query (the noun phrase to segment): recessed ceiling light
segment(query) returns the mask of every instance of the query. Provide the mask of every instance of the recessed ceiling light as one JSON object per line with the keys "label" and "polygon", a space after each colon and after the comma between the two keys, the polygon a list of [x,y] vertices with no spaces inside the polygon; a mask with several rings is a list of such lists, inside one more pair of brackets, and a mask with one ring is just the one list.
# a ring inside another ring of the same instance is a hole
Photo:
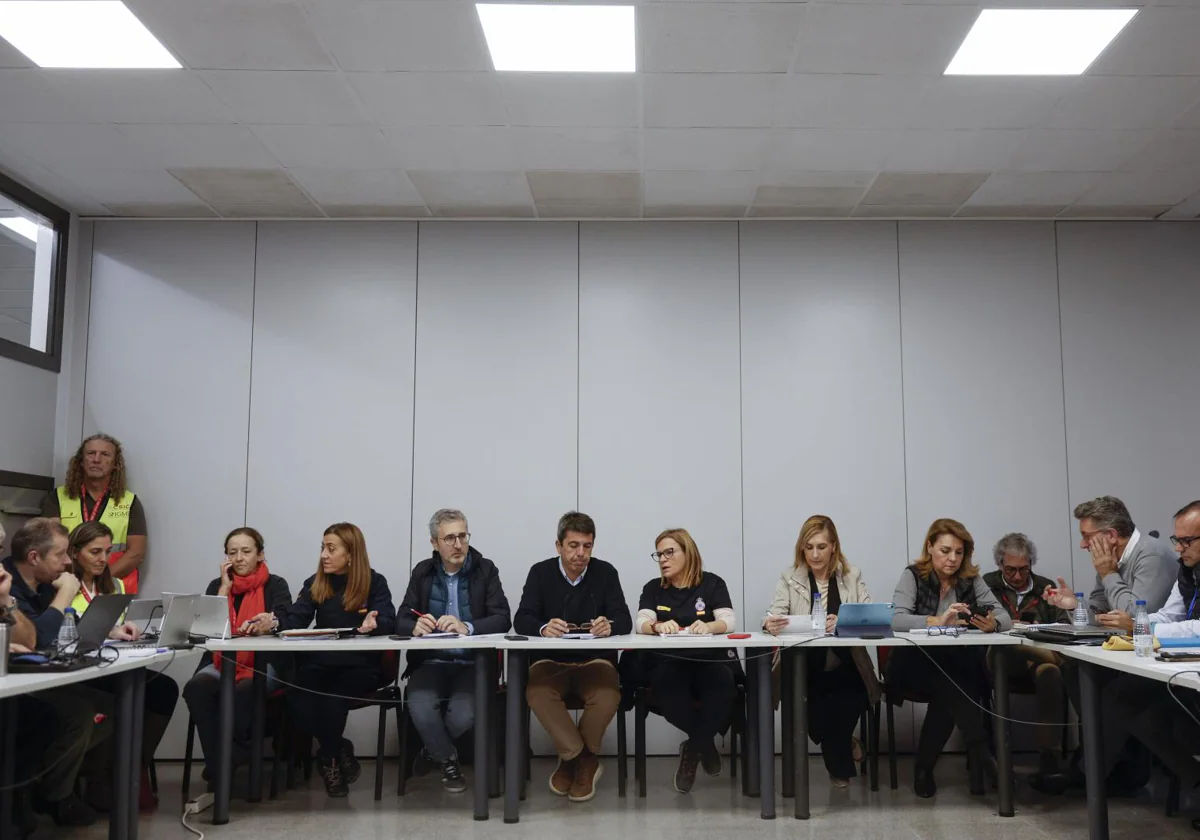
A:
{"label": "recessed ceiling light", "polygon": [[0,35],[40,68],[180,68],[180,64],[120,0],[0,0]]}
{"label": "recessed ceiling light", "polygon": [[948,75],[1081,75],[1137,13],[1137,9],[983,9],[946,71]]}
{"label": "recessed ceiling light", "polygon": [[38,225],[31,221],[22,217],[4,217],[0,219],[0,224],[8,228],[24,238],[36,243],[38,235]]}
{"label": "recessed ceiling light", "polygon": [[501,71],[633,73],[636,67],[635,11],[633,6],[519,4],[515,3],[477,3],[476,7],[482,24],[495,69]]}

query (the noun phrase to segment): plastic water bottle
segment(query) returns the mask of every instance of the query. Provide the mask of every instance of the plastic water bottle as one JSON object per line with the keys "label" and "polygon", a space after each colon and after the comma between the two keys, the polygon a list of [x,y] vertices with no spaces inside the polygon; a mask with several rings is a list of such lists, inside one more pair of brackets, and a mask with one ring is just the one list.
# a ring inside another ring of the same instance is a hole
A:
{"label": "plastic water bottle", "polygon": [[813,630],[816,636],[824,636],[826,625],[826,613],[823,601],[819,592],[814,592],[812,596],[812,608],[811,615]]}
{"label": "plastic water bottle", "polygon": [[1135,606],[1133,638],[1135,653],[1137,657],[1151,657],[1153,652],[1153,638],[1147,612],[1145,600],[1137,600]]}
{"label": "plastic water bottle", "polygon": [[1087,605],[1084,600],[1084,594],[1078,591],[1075,595],[1077,604],[1073,611],[1072,622],[1074,627],[1079,628],[1084,628],[1088,626],[1089,622]]}
{"label": "plastic water bottle", "polygon": [[67,608],[64,613],[64,619],[58,633],[57,642],[57,650],[61,655],[70,652],[72,647],[78,641],[78,635],[76,623],[76,614],[74,608]]}

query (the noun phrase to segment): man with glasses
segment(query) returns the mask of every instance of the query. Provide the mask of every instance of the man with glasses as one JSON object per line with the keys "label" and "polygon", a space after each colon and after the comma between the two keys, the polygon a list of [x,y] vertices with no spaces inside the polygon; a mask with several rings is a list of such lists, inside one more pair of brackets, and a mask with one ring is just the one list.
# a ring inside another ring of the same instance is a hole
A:
{"label": "man with glasses", "polygon": [[[415,567],[397,615],[397,634],[418,637],[437,632],[463,635],[505,633],[511,626],[511,616],[496,565],[469,544],[470,535],[465,514],[456,509],[440,509],[428,521],[433,554]],[[456,793],[467,790],[454,742],[474,726],[474,660],[467,650],[453,649],[424,653],[409,651],[404,677],[408,677],[408,701],[410,717],[424,745],[414,764],[414,774],[423,775],[435,766],[441,770],[443,789]],[[479,772],[475,783],[484,783]]]}
{"label": "man with glasses", "polygon": [[[560,760],[548,783],[552,792],[573,802],[592,800],[602,769],[598,757],[603,735],[619,709],[620,695],[615,652],[567,651],[560,648],[538,652],[528,674],[527,702],[553,740]],[[591,517],[573,510],[559,520],[555,545],[558,556],[536,563],[529,572],[513,627],[522,635],[558,639],[573,632],[586,632],[598,637],[630,634],[632,621],[616,568],[592,555],[596,527]],[[577,699],[584,709],[577,726],[566,706],[568,697]]]}
{"label": "man with glasses", "polygon": [[[1177,688],[1173,690],[1164,682],[1122,673],[1110,683],[1102,696],[1102,718],[1105,728],[1105,752],[1106,770],[1111,770],[1127,737],[1132,735],[1160,759],[1180,780],[1185,791],[1200,784],[1200,764],[1193,757],[1200,739],[1200,728],[1192,716],[1200,712],[1194,691]],[[1190,503],[1176,513],[1171,543],[1179,552],[1177,576],[1166,604],[1149,616],[1154,635],[1161,638],[1200,637],[1200,499]],[[1118,625],[1127,632],[1132,633],[1132,620],[1126,615]]]}
{"label": "man with glasses", "polygon": [[[992,668],[1003,666],[1007,668],[1013,685],[1019,690],[1032,690],[1036,697],[1038,725],[1036,729],[1039,750],[1039,770],[1030,777],[1030,786],[1044,793],[1063,793],[1067,788],[1068,778],[1062,769],[1059,755],[1065,703],[1061,656],[1051,651],[1027,646],[1011,649],[993,648],[988,662]],[[984,575],[984,581],[1013,620],[1029,624],[1064,623],[1070,620],[1066,612],[1046,599],[1045,591],[1055,587],[1055,582],[1032,572],[1037,560],[1037,547],[1024,533],[1008,533],[995,544],[993,554],[998,570]]]}

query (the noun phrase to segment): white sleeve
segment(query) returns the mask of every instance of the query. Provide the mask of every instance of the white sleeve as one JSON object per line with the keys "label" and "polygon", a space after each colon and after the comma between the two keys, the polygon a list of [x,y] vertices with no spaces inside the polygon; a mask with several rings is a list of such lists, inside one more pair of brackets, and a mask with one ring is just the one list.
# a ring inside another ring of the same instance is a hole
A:
{"label": "white sleeve", "polygon": [[736,616],[735,611],[731,608],[716,608],[713,615],[714,620],[726,623],[726,632],[734,632],[736,629]]}
{"label": "white sleeve", "polygon": [[1150,624],[1168,624],[1182,622],[1187,618],[1187,607],[1184,603],[1177,580],[1173,585],[1167,600],[1163,607],[1149,616]]}
{"label": "white sleeve", "polygon": [[654,625],[656,617],[655,611],[648,609],[642,609],[638,611],[636,618],[636,633],[642,633],[645,625]]}
{"label": "white sleeve", "polygon": [[1186,620],[1152,625],[1154,635],[1160,638],[1177,638],[1200,637],[1200,620]]}

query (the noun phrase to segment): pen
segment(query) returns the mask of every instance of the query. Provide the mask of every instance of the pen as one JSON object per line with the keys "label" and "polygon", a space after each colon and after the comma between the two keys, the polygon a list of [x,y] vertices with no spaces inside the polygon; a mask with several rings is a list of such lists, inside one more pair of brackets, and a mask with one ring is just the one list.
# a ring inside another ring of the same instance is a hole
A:
{"label": "pen", "polygon": [[410,609],[411,613],[419,618],[427,616],[425,614],[420,612],[415,609]]}

